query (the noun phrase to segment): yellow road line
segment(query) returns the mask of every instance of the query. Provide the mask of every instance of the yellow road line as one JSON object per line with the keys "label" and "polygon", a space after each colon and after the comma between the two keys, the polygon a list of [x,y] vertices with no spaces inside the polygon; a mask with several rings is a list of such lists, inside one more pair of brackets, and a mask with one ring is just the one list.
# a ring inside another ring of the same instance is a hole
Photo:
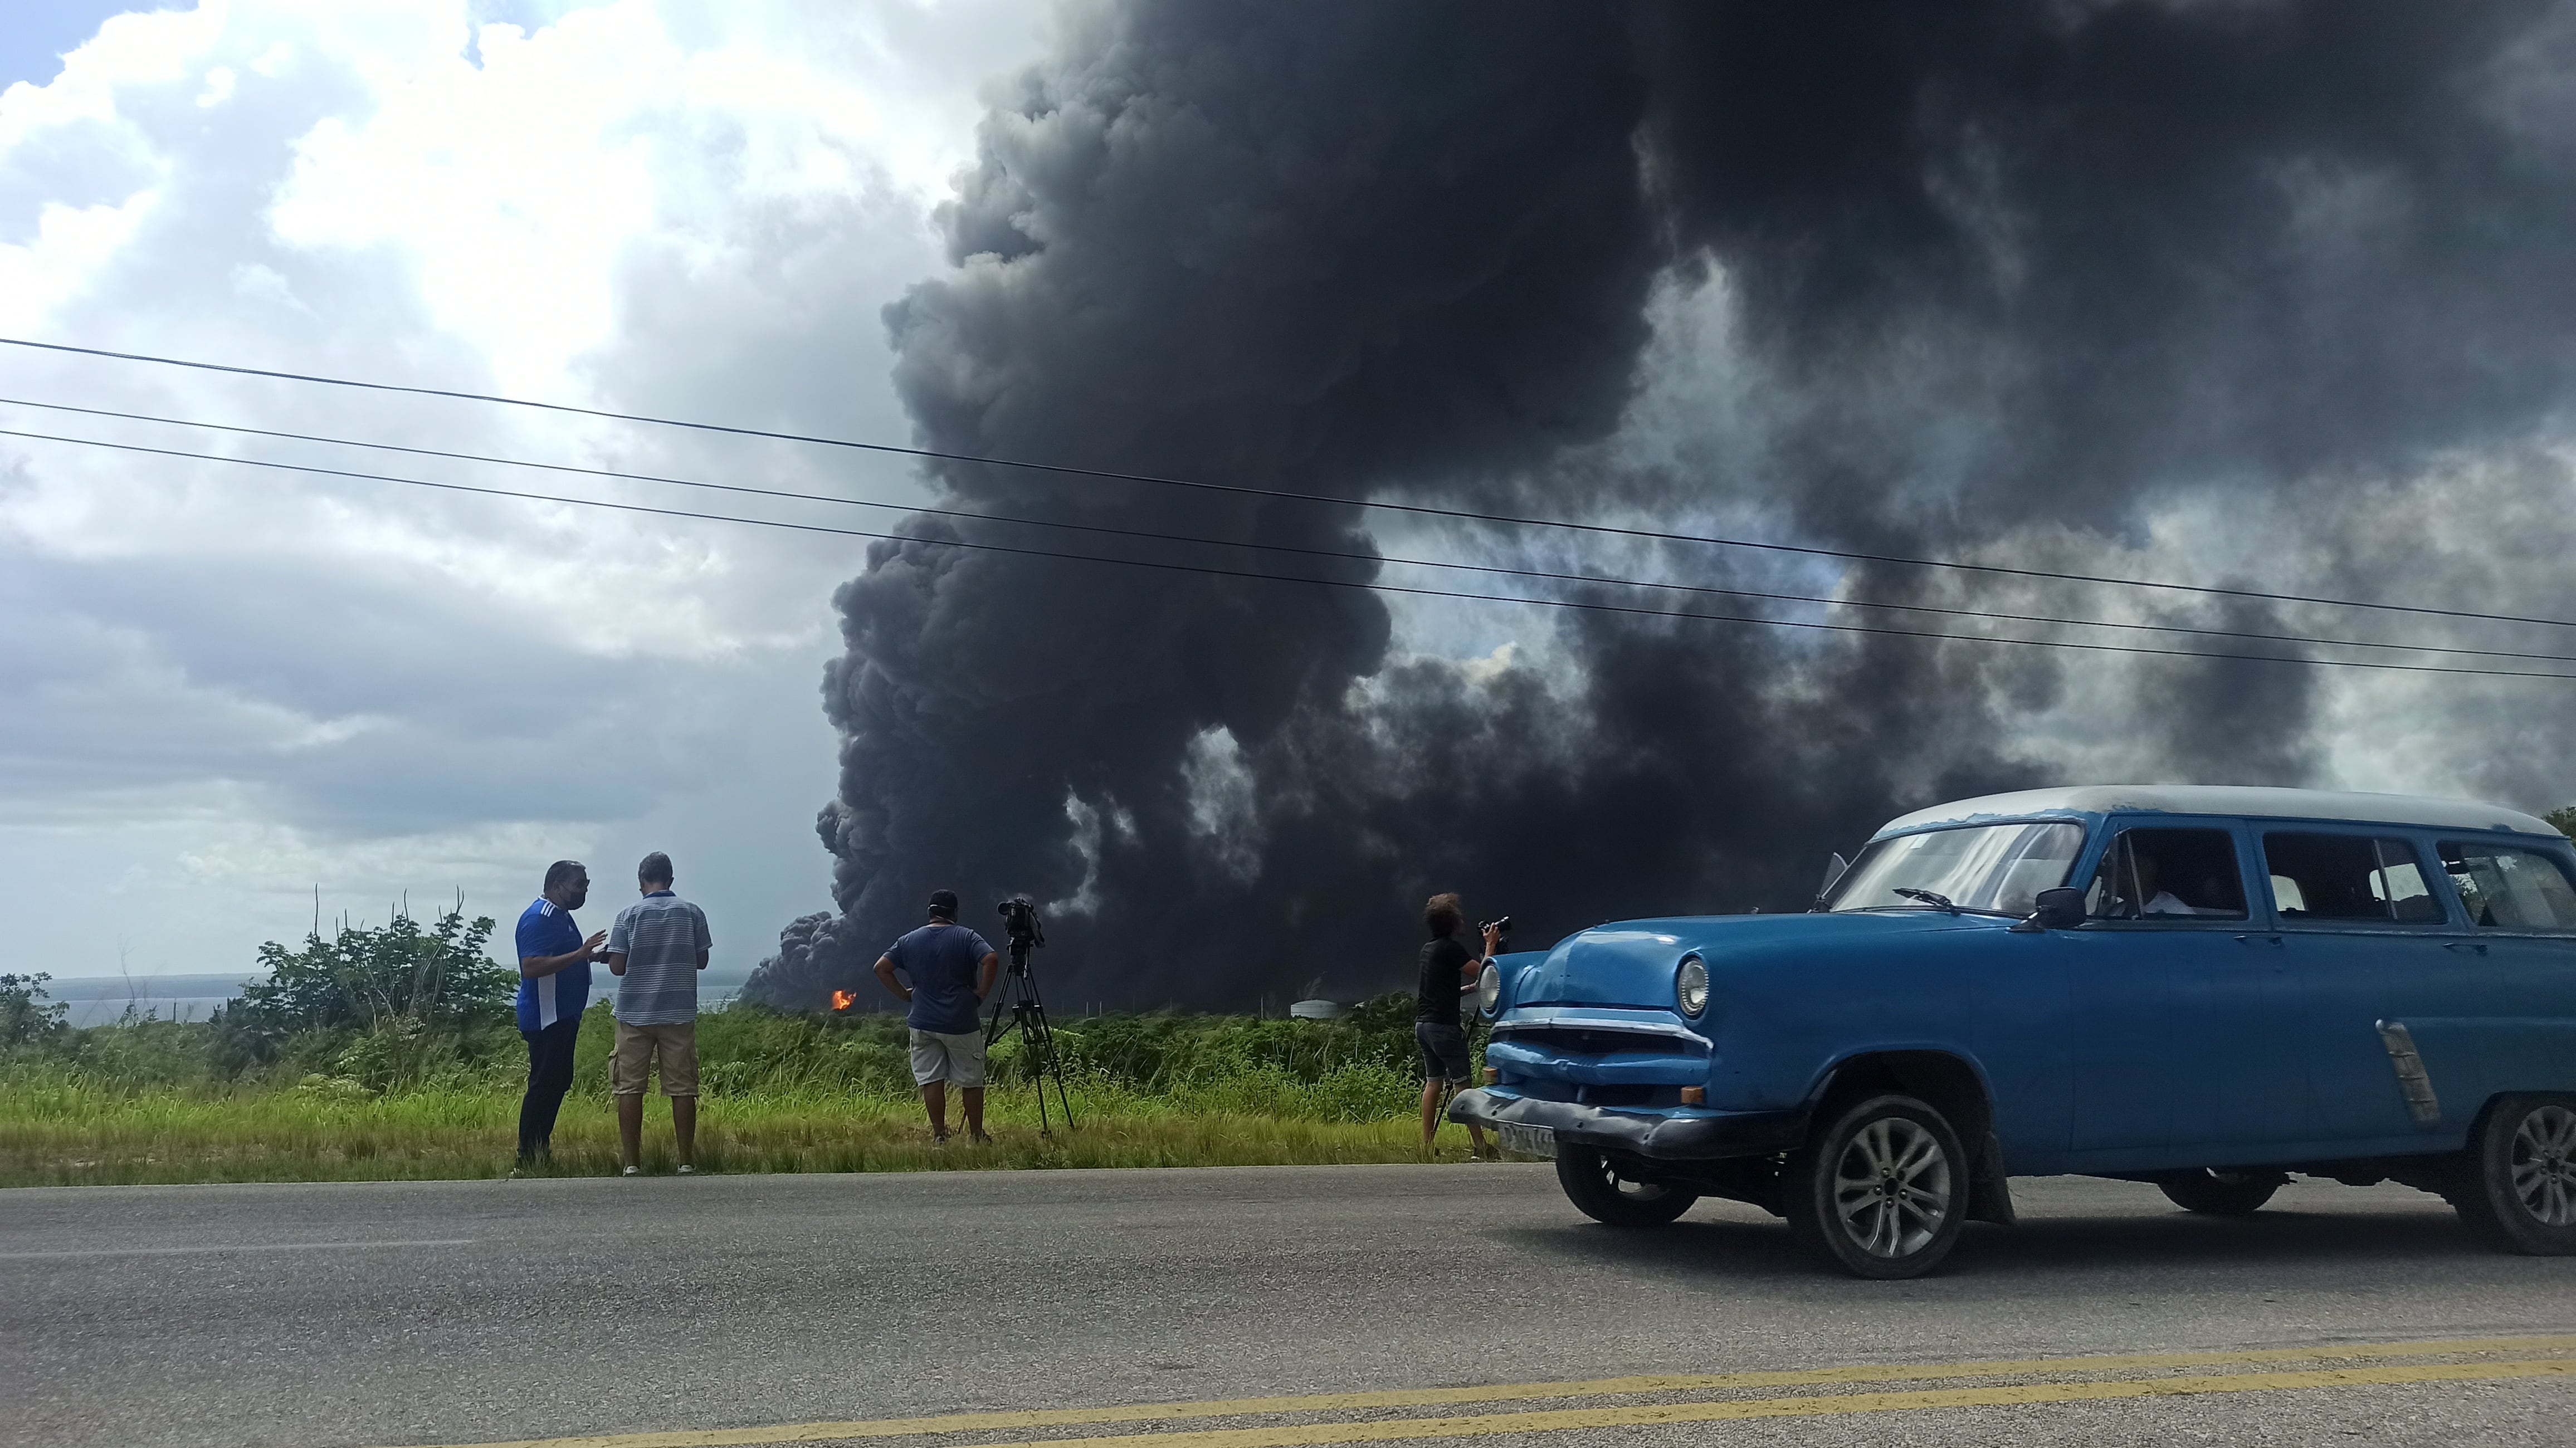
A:
{"label": "yellow road line", "polygon": [[[907,1418],[786,1424],[747,1428],[628,1433],[453,1445],[446,1448],[705,1448],[977,1432],[1010,1432],[1053,1427],[1289,1414],[1334,1413],[1453,1404],[2028,1375],[2367,1360],[2377,1358],[2576,1351],[2576,1334],[2350,1344],[2311,1347],[1984,1361],[1925,1365],[1871,1365],[1716,1374],[1658,1375],[1449,1388],[1356,1392],[1058,1409],[974,1412]],[[1148,1438],[1173,1448],[1207,1435],[1167,1434],[1066,1440],[1102,1445]],[[2423,1372],[2426,1368],[2327,1371],[2321,1375],[2341,1383],[2357,1371]],[[1815,1400],[1842,1403],[1922,1394],[1874,1394]],[[2297,1374],[2230,1374],[2229,1383]],[[1661,1413],[1668,1407],[1573,1411]],[[1741,1403],[1676,1405],[1691,1408],[1740,1407]],[[1383,1429],[1399,1425],[1372,1423],[1342,1426]],[[1403,1425],[1468,1419],[1413,1419]],[[1362,1441],[1303,1437],[1295,1442]],[[2014,1393],[2033,1388],[1961,1390]],[[1498,1415],[1537,1419],[1550,1414]]]}
{"label": "yellow road line", "polygon": [[1775,1417],[1811,1417],[1948,1408],[2020,1405],[2298,1389],[2576,1376],[2576,1360],[2545,1360],[2268,1372],[1756,1399],[1300,1425],[1268,1428],[1123,1435],[1013,1443],[1010,1448],[1260,1448],[1290,1448],[1597,1428],[1690,1424]]}

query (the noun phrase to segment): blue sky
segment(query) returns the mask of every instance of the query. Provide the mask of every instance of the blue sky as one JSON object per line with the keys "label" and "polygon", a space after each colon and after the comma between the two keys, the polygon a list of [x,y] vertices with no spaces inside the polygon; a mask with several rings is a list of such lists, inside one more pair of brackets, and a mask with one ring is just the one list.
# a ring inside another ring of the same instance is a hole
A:
{"label": "blue sky", "polygon": [[0,9],[0,89],[20,80],[38,84],[49,82],[61,70],[61,56],[92,36],[106,17],[134,8],[104,0],[28,0],[24,3]]}

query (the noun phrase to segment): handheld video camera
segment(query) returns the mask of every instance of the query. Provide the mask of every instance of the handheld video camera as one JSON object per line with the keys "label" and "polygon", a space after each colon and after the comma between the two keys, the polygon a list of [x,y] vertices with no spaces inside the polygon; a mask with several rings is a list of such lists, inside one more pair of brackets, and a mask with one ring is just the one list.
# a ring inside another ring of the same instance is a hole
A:
{"label": "handheld video camera", "polygon": [[1493,921],[1480,923],[1478,930],[1479,938],[1487,930],[1496,931],[1499,940],[1507,941],[1512,927],[1512,916],[1506,915]]}

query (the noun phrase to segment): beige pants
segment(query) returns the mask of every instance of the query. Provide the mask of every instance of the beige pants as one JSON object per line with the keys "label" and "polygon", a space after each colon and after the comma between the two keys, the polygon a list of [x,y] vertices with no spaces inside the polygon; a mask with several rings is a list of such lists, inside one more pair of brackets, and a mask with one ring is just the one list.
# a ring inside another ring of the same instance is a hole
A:
{"label": "beige pants", "polygon": [[658,1058],[662,1092],[667,1097],[696,1097],[699,1093],[695,1021],[682,1023],[650,1025],[616,1024],[611,1076],[613,1095],[640,1095],[645,1093],[649,1066]]}

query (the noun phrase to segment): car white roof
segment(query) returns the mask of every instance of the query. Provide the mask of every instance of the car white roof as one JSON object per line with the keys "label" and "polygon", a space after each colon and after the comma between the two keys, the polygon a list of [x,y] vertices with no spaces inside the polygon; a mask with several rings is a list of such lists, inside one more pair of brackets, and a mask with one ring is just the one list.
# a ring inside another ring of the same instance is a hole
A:
{"label": "car white roof", "polygon": [[2437,828],[2494,830],[2558,837],[2560,833],[2540,818],[2499,806],[2449,798],[2272,787],[2179,785],[2086,785],[2015,791],[1943,804],[1902,816],[1881,827],[1880,836],[1933,826],[1986,820],[2135,811],[2383,823]]}

